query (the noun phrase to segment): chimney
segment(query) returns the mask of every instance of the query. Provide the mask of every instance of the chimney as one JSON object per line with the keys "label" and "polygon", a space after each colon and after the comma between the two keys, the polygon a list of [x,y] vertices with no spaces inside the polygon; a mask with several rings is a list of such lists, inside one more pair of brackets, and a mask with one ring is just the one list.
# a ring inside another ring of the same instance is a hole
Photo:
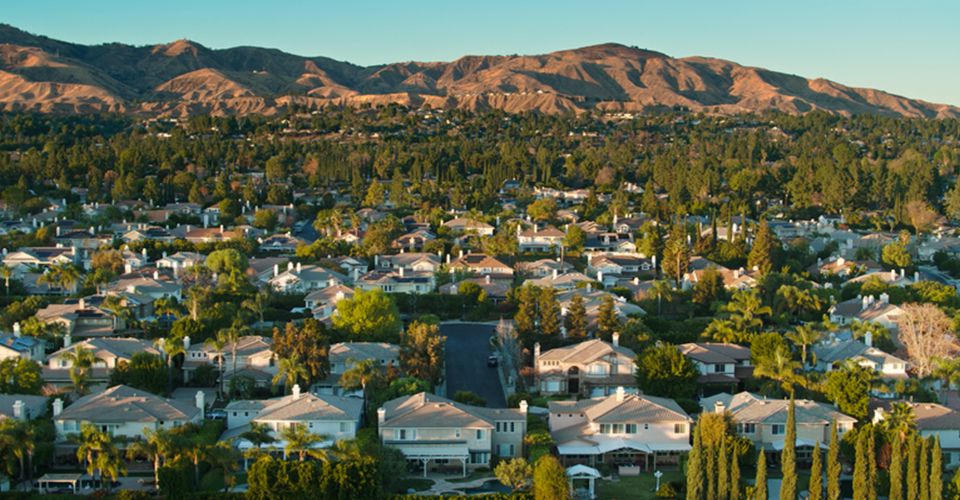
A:
{"label": "chimney", "polygon": [[404,269],[401,265],[399,268],[399,277],[404,277]]}
{"label": "chimney", "polygon": [[613,346],[618,347],[619,345],[620,335],[618,332],[614,332],[612,335]]}
{"label": "chimney", "polygon": [[521,400],[519,404],[519,408],[521,412],[521,413],[526,414],[528,413],[528,404],[525,400]]}
{"label": "chimney", "polygon": [[382,426],[385,422],[385,417],[386,411],[383,407],[377,409],[378,426]]}
{"label": "chimney", "polygon": [[920,281],[920,276],[919,271],[916,271],[914,274],[914,282],[917,283]]}
{"label": "chimney", "polygon": [[459,258],[462,258],[463,256],[463,252],[462,248],[459,252]]}
{"label": "chimney", "polygon": [[56,228],[56,235],[58,238],[61,234],[61,228],[62,227],[58,226]]}
{"label": "chimney", "polygon": [[491,277],[490,275],[486,275],[485,278],[485,284],[491,284]]}
{"label": "chimney", "polygon": [[450,264],[451,260],[451,258],[450,254],[447,254],[446,257],[446,263],[449,264]]}
{"label": "chimney", "polygon": [[222,233],[224,232],[224,226],[221,224],[219,227],[219,232]]}
{"label": "chimney", "polygon": [[592,293],[592,284],[588,283],[586,287],[586,293],[588,294]]}
{"label": "chimney", "polygon": [[26,420],[25,404],[20,400],[16,400],[13,406],[13,415],[14,419],[19,420]]}
{"label": "chimney", "polygon": [[716,401],[714,405],[714,410],[716,414],[722,415],[725,411],[725,406],[723,402],[719,401]]}
{"label": "chimney", "polygon": [[891,273],[891,281],[893,281],[897,280],[898,276],[898,274],[896,270],[892,270]]}
{"label": "chimney", "polygon": [[15,322],[13,325],[13,333],[15,337],[20,337],[21,335],[21,326],[19,322]]}
{"label": "chimney", "polygon": [[185,351],[189,350],[191,343],[190,336],[184,336],[183,341],[183,347]]}
{"label": "chimney", "polygon": [[375,255],[374,260],[374,266],[375,268],[379,267],[379,255]]}
{"label": "chimney", "polygon": [[889,295],[886,293],[882,293],[879,298],[881,302],[885,303],[889,303],[889,299],[890,299]]}
{"label": "chimney", "polygon": [[633,280],[633,284],[636,286],[639,286],[639,277],[637,276],[635,276]]}
{"label": "chimney", "polygon": [[294,265],[292,262],[288,262],[287,265],[287,271],[289,272],[293,270]]}
{"label": "chimney", "polygon": [[861,303],[862,307],[861,310],[866,310],[869,305],[869,299],[868,297],[864,297],[861,299]]}
{"label": "chimney", "polygon": [[292,396],[292,400],[297,401],[300,397],[300,388],[299,384],[296,384],[292,387],[291,392]]}
{"label": "chimney", "polygon": [[651,257],[653,269],[654,268],[655,270],[657,266],[657,260],[656,255],[654,255]]}
{"label": "chimney", "polygon": [[541,346],[539,342],[538,342],[534,344],[533,365],[535,369],[537,366],[539,356],[540,358],[541,352]]}
{"label": "chimney", "polygon": [[733,271],[734,275],[734,279],[739,279],[740,275],[740,270],[738,269],[736,269]]}
{"label": "chimney", "polygon": [[558,278],[558,270],[556,269],[554,269],[552,275],[553,275],[552,279],[555,280]]}
{"label": "chimney", "polygon": [[62,413],[63,409],[63,402],[60,398],[56,398],[52,404],[53,418],[58,417]]}
{"label": "chimney", "polygon": [[157,270],[156,269],[153,273],[153,279],[155,280],[159,280],[159,271]]}
{"label": "chimney", "polygon": [[625,394],[624,387],[620,385],[617,389],[616,394],[616,398],[617,402],[622,402],[624,399]]}
{"label": "chimney", "polygon": [[165,259],[167,258],[167,253],[168,252],[164,251],[162,253],[162,258]]}
{"label": "chimney", "polygon": [[602,271],[598,271],[597,276],[597,281],[599,282],[600,286],[604,286],[603,283],[603,275]]}
{"label": "chimney", "polygon": [[200,418],[203,419],[205,415],[205,394],[201,391],[199,389],[195,397],[195,403],[200,412]]}
{"label": "chimney", "polygon": [[273,276],[276,277],[279,275],[279,264],[275,264],[273,267]]}
{"label": "chimney", "polygon": [[64,348],[69,347],[72,343],[72,335],[68,333],[64,335]]}
{"label": "chimney", "polygon": [[354,268],[353,271],[353,281],[355,282],[359,280],[360,275],[360,271],[358,268]]}
{"label": "chimney", "polygon": [[300,274],[302,269],[301,265],[302,264],[298,262],[296,265],[296,274]]}
{"label": "chimney", "polygon": [[864,337],[864,344],[868,347],[873,347],[872,344],[872,334],[871,332],[867,332]]}
{"label": "chimney", "polygon": [[133,272],[133,268],[131,264],[129,263],[125,263],[124,268],[124,270],[125,274],[129,274]]}

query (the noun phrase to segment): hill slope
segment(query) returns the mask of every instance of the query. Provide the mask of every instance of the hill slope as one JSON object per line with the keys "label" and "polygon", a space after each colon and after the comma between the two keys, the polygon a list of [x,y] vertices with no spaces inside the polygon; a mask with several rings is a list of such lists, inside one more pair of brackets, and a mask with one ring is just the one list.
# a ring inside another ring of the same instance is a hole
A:
{"label": "hill slope", "polygon": [[290,104],[324,106],[328,104],[392,103],[480,109],[499,108],[512,112],[533,111],[548,113],[601,109],[639,112],[653,108],[683,106],[695,111],[733,113],[773,109],[797,114],[817,109],[843,114],[872,113],[917,117],[960,117],[960,108],[914,100],[871,89],[853,88],[825,80],[812,80],[718,59],[695,57],[675,59],[661,53],[613,44],[607,44],[532,56],[466,56],[452,62],[410,62],[364,67],[323,57],[303,57],[272,49],[247,47],[213,50],[183,39],[164,45],[136,47],[119,43],[87,46],[37,36],[0,24],[0,109],[71,113],[106,111],[176,115],[210,112],[215,114],[278,113]]}

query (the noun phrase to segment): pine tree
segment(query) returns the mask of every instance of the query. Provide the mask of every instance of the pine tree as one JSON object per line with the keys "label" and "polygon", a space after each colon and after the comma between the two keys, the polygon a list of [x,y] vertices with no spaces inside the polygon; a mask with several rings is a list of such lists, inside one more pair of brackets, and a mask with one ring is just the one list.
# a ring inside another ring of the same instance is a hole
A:
{"label": "pine tree", "polygon": [[758,456],[757,469],[753,500],[768,500],[768,496],[766,474],[766,468],[765,451],[762,447]]}
{"label": "pine tree", "polygon": [[840,488],[839,484],[841,471],[838,454],[839,454],[839,442],[836,422],[834,419],[831,429],[831,438],[828,450],[827,459],[827,493],[826,500],[839,500],[840,496]]}
{"label": "pine tree", "polygon": [[529,348],[537,336],[537,324],[536,326],[538,289],[530,286],[520,287],[518,301],[518,308],[514,318],[518,335],[522,343]]}
{"label": "pine tree", "polygon": [[721,436],[718,462],[717,483],[717,489],[716,498],[719,500],[727,500],[729,496],[729,491],[730,487],[729,482],[729,462],[727,448],[726,433]]}
{"label": "pine tree", "polygon": [[540,335],[544,338],[555,339],[559,338],[561,331],[561,309],[558,301],[556,297],[556,292],[554,288],[545,288],[541,290],[539,300],[539,315]]}
{"label": "pine tree", "polygon": [[613,333],[617,332],[620,328],[620,321],[616,309],[615,301],[610,294],[605,294],[601,300],[601,304],[598,309],[597,320],[598,328],[597,337],[608,342],[612,341]]}
{"label": "pine tree", "polygon": [[898,435],[894,435],[891,441],[891,461],[889,467],[890,488],[889,495],[889,500],[903,500],[903,482],[902,477],[903,471],[902,448],[902,444]]}
{"label": "pine tree", "polygon": [[929,495],[930,500],[942,498],[943,491],[942,476],[943,472],[942,467],[942,451],[938,434],[934,439],[931,452]]}
{"label": "pine tree", "polygon": [[587,324],[587,320],[586,315],[587,313],[582,295],[578,294],[574,294],[571,303],[564,320],[564,324],[568,337],[580,338],[586,336]]}
{"label": "pine tree", "polygon": [[688,456],[686,477],[687,481],[687,493],[686,500],[703,500],[703,493],[704,480],[702,458],[703,451],[699,426],[694,431],[693,443]]}
{"label": "pine tree", "polygon": [[906,500],[918,500],[919,496],[918,473],[918,447],[917,438],[914,434],[909,437],[909,442],[907,450],[906,489],[907,491]]}
{"label": "pine tree", "polygon": [[929,454],[930,449],[928,440],[920,437],[919,441],[918,450],[920,455],[919,462],[919,468],[918,473],[920,480],[920,500],[931,500],[930,493],[929,482],[928,478],[930,477]]}
{"label": "pine tree", "polygon": [[741,478],[738,453],[735,450],[731,455],[730,474],[730,478],[729,482],[730,486],[729,491],[729,500],[740,500],[740,476]]}
{"label": "pine tree", "polygon": [[796,430],[795,403],[793,393],[791,392],[784,445],[781,455],[781,467],[783,475],[780,492],[780,500],[796,500],[797,496],[796,447]]}
{"label": "pine tree", "polygon": [[868,500],[867,489],[868,475],[867,471],[868,465],[867,454],[866,431],[864,428],[859,433],[856,445],[856,453],[853,478],[853,500]]}
{"label": "pine tree", "polygon": [[808,489],[809,493],[808,500],[823,500],[823,490],[822,479],[823,481],[822,462],[819,439],[817,440],[814,447],[811,470],[811,476]]}
{"label": "pine tree", "polygon": [[867,491],[866,491],[868,500],[877,500],[877,472],[876,461],[875,440],[874,427],[871,425],[864,429],[869,433],[867,437],[867,458],[868,462],[867,475]]}
{"label": "pine tree", "polygon": [[751,269],[755,268],[760,270],[761,273],[765,274],[770,272],[774,269],[776,257],[776,247],[775,240],[765,220],[761,222],[753,243],[752,248],[748,257],[748,265]]}

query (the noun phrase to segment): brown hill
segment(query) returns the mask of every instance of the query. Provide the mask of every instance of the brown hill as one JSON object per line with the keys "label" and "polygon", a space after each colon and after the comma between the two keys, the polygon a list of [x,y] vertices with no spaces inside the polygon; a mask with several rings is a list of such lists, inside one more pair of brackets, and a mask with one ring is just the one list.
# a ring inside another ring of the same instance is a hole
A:
{"label": "brown hill", "polygon": [[812,80],[717,59],[694,57],[675,59],[661,53],[615,44],[606,44],[533,56],[466,56],[452,62],[411,62],[363,67],[322,57],[301,57],[273,49],[247,47],[213,50],[185,39],[162,45],[136,47],[117,43],[87,46],[52,40],[0,24],[0,109],[35,110],[46,112],[142,112],[180,116],[195,113],[234,114],[276,114],[290,105],[369,104],[397,103],[473,109],[499,108],[512,112],[531,111],[558,113],[598,108],[639,112],[652,108],[684,106],[694,111],[733,113],[774,109],[796,114],[818,109],[841,114],[872,113],[917,117],[960,117],[960,108],[914,100],[871,89],[853,88],[821,79]]}

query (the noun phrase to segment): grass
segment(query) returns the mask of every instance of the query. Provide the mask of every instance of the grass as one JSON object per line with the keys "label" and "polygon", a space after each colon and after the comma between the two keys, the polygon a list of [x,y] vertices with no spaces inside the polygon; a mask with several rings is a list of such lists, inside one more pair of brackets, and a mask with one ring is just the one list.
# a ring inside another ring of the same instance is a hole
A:
{"label": "grass", "polygon": [[450,479],[446,480],[451,483],[463,483],[468,482],[479,479],[486,478],[490,478],[495,477],[494,471],[490,470],[484,471],[475,471],[464,477]]}
{"label": "grass", "polygon": [[[637,476],[621,476],[618,482],[600,480],[596,482],[596,489],[597,497],[601,500],[646,499],[656,498],[655,492],[656,480],[652,472],[644,472]],[[661,480],[661,485],[673,481],[685,480],[685,477],[681,471],[664,471]]]}
{"label": "grass", "polygon": [[407,478],[400,482],[395,486],[394,491],[399,494],[406,494],[410,488],[417,492],[427,491],[434,485],[434,481],[430,479],[418,478]]}

